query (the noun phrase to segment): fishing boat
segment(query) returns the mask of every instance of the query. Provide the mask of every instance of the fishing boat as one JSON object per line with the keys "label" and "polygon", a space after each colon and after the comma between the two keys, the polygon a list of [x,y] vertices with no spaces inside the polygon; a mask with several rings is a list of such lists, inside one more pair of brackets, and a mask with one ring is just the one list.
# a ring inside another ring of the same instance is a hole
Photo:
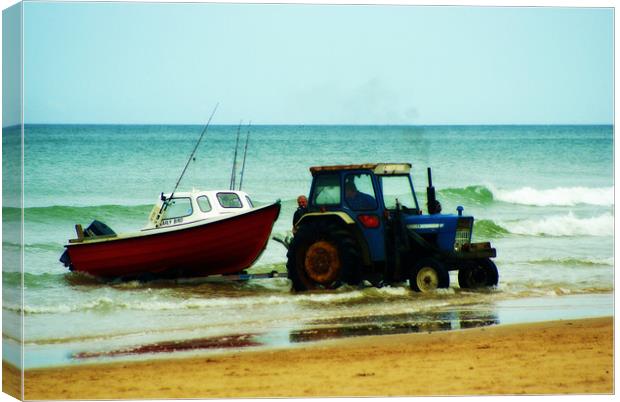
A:
{"label": "fishing boat", "polygon": [[59,260],[72,271],[83,272],[99,277],[127,280],[133,279],[146,280],[160,278],[190,278],[241,273],[257,260],[266,247],[274,224],[280,213],[280,200],[265,206],[255,207],[247,193],[241,191],[249,139],[249,129],[246,139],[245,149],[239,185],[236,191],[236,166],[241,122],[238,129],[229,190],[180,192],[176,191],[206,132],[218,106],[217,103],[170,195],[162,193],[150,213],[147,225],[137,232],[117,234],[105,224],[95,220],[84,230],[80,224],[76,225],[77,238],[69,240]]}
{"label": "fishing boat", "polygon": [[102,278],[127,280],[136,279],[175,278],[188,278],[239,273],[253,264],[265,249],[274,223],[280,213],[280,200],[266,206],[254,207],[248,194],[242,191],[229,190],[213,191],[194,191],[162,194],[155,204],[149,216],[147,225],[137,232],[117,234],[103,222],[95,221],[85,229],[76,224],[77,238],[69,240],[60,261],[72,271],[82,272]]}

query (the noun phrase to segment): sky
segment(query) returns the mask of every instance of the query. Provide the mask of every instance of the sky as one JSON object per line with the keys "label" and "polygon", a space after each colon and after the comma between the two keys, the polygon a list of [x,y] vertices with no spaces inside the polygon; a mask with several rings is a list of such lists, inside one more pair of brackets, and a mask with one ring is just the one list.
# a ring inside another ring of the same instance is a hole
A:
{"label": "sky", "polygon": [[[25,2],[24,7],[24,120],[28,123],[159,124],[204,124],[216,103],[220,102],[213,124],[235,124],[242,120],[261,124],[613,124],[613,10],[609,8],[444,7],[360,5],[146,3],[93,3]],[[5,112],[4,125],[15,124],[15,113]]]}

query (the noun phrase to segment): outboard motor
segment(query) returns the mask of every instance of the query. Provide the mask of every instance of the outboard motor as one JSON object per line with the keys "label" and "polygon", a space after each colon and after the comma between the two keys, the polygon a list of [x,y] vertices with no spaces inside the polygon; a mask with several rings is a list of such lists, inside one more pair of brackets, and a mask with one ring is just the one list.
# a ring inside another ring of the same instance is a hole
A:
{"label": "outboard motor", "polygon": [[[83,235],[85,238],[92,237],[108,235],[116,235],[116,233],[108,226],[104,223],[97,220],[93,220],[89,226],[83,231]],[[68,250],[65,250],[61,256],[59,260],[65,267],[69,267],[72,271],[70,256],[69,258]],[[81,225],[76,225],[76,227],[79,226]]]}
{"label": "outboard motor", "polygon": [[116,233],[108,226],[104,223],[97,220],[93,220],[89,226],[84,230],[84,237],[93,237],[105,235],[116,235]]}
{"label": "outboard motor", "polygon": [[427,199],[427,207],[428,213],[432,215],[441,213],[442,208],[440,202],[436,199],[435,190],[432,184],[432,180],[431,169],[429,166],[427,169],[428,176]]}

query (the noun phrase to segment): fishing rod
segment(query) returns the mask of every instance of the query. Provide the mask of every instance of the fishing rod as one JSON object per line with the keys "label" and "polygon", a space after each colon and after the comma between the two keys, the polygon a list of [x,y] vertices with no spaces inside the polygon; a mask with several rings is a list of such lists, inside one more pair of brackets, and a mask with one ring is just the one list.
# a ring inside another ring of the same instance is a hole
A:
{"label": "fishing rod", "polygon": [[241,119],[238,127],[236,141],[234,156],[231,174],[230,188],[229,189],[233,191],[236,183],[236,162],[238,150],[239,139],[240,133],[240,128],[242,123]]}
{"label": "fishing rod", "polygon": [[[201,134],[179,178],[176,183],[174,188],[170,196],[166,199],[162,193],[161,197],[163,202],[159,212],[157,216],[157,223],[160,220],[168,206],[170,201],[173,197],[190,163],[194,159],[194,155],[203,137],[206,132],[209,125],[219,105],[219,101],[215,106]],[[155,225],[157,226],[160,224],[158,223]]]}
{"label": "fishing rod", "polygon": [[239,191],[241,191],[242,187],[243,178],[245,169],[246,159],[247,154],[250,132],[251,120],[248,125],[248,131],[247,131],[245,147],[244,152],[242,167],[240,176]]}

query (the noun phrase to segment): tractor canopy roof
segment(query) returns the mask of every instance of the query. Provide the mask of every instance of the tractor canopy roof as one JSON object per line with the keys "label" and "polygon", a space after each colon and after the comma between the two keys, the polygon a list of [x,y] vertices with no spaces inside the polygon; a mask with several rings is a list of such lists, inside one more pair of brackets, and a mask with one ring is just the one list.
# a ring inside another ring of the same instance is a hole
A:
{"label": "tractor canopy roof", "polygon": [[351,170],[370,170],[379,175],[394,175],[409,174],[411,167],[411,163],[368,163],[364,164],[341,165],[321,166],[316,166],[310,167],[310,171],[313,176],[323,172],[329,172]]}

